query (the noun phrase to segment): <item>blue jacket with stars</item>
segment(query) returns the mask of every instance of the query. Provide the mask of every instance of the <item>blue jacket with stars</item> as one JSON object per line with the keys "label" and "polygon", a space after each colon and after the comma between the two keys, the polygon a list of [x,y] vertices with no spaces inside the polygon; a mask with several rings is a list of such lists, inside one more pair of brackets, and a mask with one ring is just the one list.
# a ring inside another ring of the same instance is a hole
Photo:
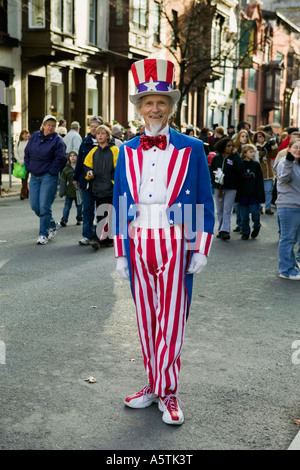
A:
{"label": "blue jacket with stars", "polygon": [[[210,173],[202,141],[177,132],[170,127],[170,143],[172,147],[168,164],[167,177],[167,198],[166,212],[170,225],[183,224],[187,249],[190,254],[186,268],[187,269],[193,252],[198,252],[208,255],[212,244],[214,225],[214,204],[212,194]],[[140,137],[137,137],[121,145],[115,172],[113,206],[113,228],[115,256],[127,256],[132,289],[132,277],[129,236],[128,231],[130,221],[135,219],[137,210],[138,196],[143,160],[143,151],[140,145]],[[185,273],[185,281],[189,300],[191,300],[192,291],[193,275]]]}

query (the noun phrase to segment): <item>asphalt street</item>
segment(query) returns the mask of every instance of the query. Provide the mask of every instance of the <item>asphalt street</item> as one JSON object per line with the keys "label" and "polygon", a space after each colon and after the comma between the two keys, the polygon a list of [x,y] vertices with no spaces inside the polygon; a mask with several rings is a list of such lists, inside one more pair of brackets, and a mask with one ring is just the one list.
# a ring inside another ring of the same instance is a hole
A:
{"label": "asphalt street", "polygon": [[[201,275],[195,276],[192,305],[183,348],[179,396],[183,404],[185,423],[178,427],[163,424],[157,404],[141,411],[126,408],[122,402],[126,396],[139,390],[146,384],[133,302],[128,284],[116,274],[113,248],[104,248],[95,253],[91,247],[78,246],[82,228],[75,225],[75,211],[72,207],[69,225],[59,230],[56,239],[44,246],[35,245],[38,234],[38,220],[30,208],[28,200],[22,201],[17,197],[0,198],[0,450],[89,450],[124,451],[158,450],[163,453],[175,451],[188,452],[203,450],[288,450],[298,433],[299,427],[294,420],[300,420],[300,338],[299,315],[300,285],[296,282],[279,279],[277,267],[278,232],[276,216],[261,215],[262,228],[257,240],[242,241],[239,234],[233,233],[229,242],[215,239],[207,267]],[[64,201],[58,197],[54,204],[54,216],[60,221]],[[93,383],[86,381],[89,376],[95,378]]]}

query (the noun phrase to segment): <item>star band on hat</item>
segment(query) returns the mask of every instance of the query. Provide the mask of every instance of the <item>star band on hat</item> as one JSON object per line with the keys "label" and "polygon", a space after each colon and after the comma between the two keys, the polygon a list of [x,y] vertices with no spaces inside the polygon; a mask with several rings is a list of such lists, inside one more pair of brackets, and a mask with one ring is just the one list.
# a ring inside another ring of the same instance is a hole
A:
{"label": "star band on hat", "polygon": [[170,97],[174,103],[178,101],[180,97],[180,91],[173,88],[174,65],[171,61],[163,59],[143,59],[145,60],[138,61],[132,64],[131,69],[136,88],[136,94],[128,96],[130,100],[134,105],[141,97],[152,94],[162,94]]}

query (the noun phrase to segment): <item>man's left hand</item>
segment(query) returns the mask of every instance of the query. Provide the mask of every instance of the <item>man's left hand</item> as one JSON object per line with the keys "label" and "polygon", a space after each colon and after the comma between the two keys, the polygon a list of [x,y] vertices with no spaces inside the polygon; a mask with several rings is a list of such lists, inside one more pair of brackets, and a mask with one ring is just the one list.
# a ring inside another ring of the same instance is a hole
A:
{"label": "man's left hand", "polygon": [[207,256],[203,254],[199,253],[193,253],[192,257],[187,273],[190,274],[198,274],[203,271],[207,263]]}

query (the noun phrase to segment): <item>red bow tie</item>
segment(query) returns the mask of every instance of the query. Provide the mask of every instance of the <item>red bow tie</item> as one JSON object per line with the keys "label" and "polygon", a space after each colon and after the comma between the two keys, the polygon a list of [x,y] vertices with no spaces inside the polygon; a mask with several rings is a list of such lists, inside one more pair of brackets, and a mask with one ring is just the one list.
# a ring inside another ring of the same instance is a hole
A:
{"label": "red bow tie", "polygon": [[144,150],[148,150],[154,146],[158,147],[160,149],[164,150],[166,149],[167,141],[166,135],[160,135],[152,137],[153,136],[142,135],[140,138],[140,142],[143,149]]}

